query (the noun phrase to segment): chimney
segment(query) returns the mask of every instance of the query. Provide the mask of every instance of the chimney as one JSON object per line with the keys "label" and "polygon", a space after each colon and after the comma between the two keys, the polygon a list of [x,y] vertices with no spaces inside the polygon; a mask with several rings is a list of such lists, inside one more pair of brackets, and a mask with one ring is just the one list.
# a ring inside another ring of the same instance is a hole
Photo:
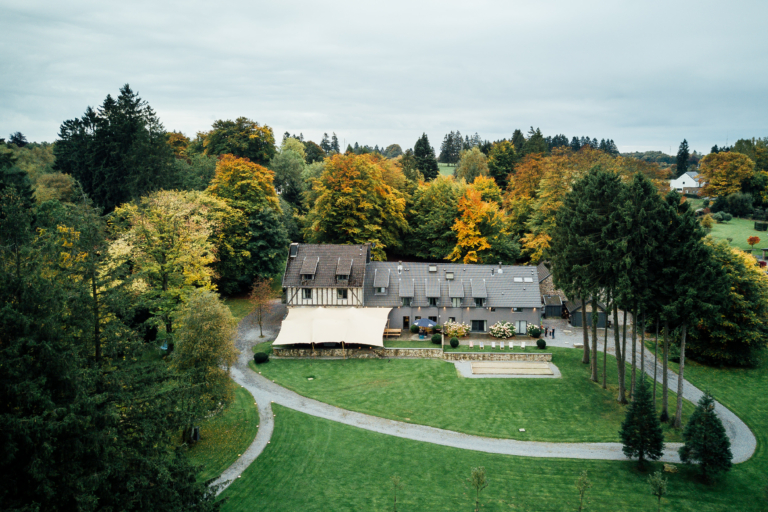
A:
{"label": "chimney", "polygon": [[398,261],[398,267],[397,265],[398,274],[400,274],[402,272],[403,268],[402,261]]}

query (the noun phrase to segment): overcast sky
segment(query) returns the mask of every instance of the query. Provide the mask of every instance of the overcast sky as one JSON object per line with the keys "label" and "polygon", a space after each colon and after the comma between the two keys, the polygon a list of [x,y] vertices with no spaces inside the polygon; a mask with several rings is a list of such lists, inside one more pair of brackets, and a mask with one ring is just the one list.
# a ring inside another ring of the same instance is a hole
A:
{"label": "overcast sky", "polygon": [[61,121],[81,116],[87,107],[100,105],[108,93],[116,96],[121,85],[128,82],[158,113],[166,128],[193,136],[216,120],[245,116],[274,128],[278,140],[285,130],[319,141],[324,132],[336,132],[341,142],[411,147],[423,131],[437,149],[447,131],[476,132],[488,140],[510,137],[515,128],[540,127],[544,134],[613,138],[621,151],[660,150],[675,153],[683,137],[699,152],[743,137],[768,137],[768,3],[764,1],[506,1],[266,2],[126,1],[0,2],[0,138],[19,130],[31,141],[55,141]]}

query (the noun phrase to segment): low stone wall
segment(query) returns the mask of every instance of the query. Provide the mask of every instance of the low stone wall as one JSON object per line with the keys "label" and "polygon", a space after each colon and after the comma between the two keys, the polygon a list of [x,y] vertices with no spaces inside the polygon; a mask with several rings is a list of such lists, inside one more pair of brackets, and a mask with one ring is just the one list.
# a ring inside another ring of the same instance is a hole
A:
{"label": "low stone wall", "polygon": [[313,351],[307,348],[272,347],[273,355],[277,357],[300,358],[358,358],[362,359],[381,358],[426,358],[443,359],[451,361],[467,361],[471,360],[490,361],[542,361],[551,362],[552,358],[551,353],[475,352],[444,352],[439,348],[377,348],[361,350],[357,349],[330,349],[320,348]]}
{"label": "low stone wall", "polygon": [[517,353],[509,352],[510,353],[494,352],[444,352],[443,359],[451,361],[501,361],[552,362],[552,353],[525,353],[521,352]]}
{"label": "low stone wall", "polygon": [[312,349],[276,347],[272,346],[273,355],[277,357],[318,358],[382,358],[394,357],[403,358],[442,358],[442,350],[439,348],[377,348],[361,350],[359,349],[349,349],[343,350],[339,348],[328,349],[322,348],[316,349],[313,353]]}

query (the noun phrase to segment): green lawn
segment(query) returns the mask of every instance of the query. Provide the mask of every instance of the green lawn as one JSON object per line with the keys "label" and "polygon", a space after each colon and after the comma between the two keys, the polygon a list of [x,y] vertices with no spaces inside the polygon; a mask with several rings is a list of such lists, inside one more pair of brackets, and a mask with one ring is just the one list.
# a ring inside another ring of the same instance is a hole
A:
{"label": "green lawn", "polygon": [[439,171],[441,175],[453,175],[456,168],[456,167],[457,166],[440,163],[438,163]]}
{"label": "green lawn", "polygon": [[[227,512],[392,511],[390,476],[400,475],[405,488],[398,493],[398,511],[474,511],[473,493],[464,484],[472,467],[485,466],[490,485],[480,496],[484,512],[519,511],[572,511],[578,509],[578,498],[574,483],[579,474],[586,470],[594,486],[589,492],[586,511],[656,511],[656,503],[646,483],[648,474],[662,465],[657,463],[648,465],[645,472],[639,471],[635,462],[527,458],[482,453],[428,444],[375,433],[313,417],[273,404],[276,424],[271,442],[257,460],[223,494],[228,500],[222,509]],[[690,512],[749,511],[763,510],[761,489],[764,484],[763,474],[743,469],[741,464],[713,487],[699,483],[692,470],[682,466],[677,474],[668,474],[668,495],[663,501],[663,510]],[[761,380],[762,390],[768,382]]]}
{"label": "green lawn", "polygon": [[430,339],[429,338],[422,340],[410,340],[388,339],[384,339],[384,346],[387,348],[440,348],[440,345],[431,343]]}
{"label": "green lawn", "polygon": [[703,208],[705,199],[700,197],[698,198],[694,198],[686,197],[686,202],[690,204],[691,209],[695,211],[696,209]]}
{"label": "green lawn", "polygon": [[237,320],[239,322],[247,316],[253,309],[253,307],[246,297],[229,297],[223,299],[224,303],[229,307],[232,314]]}
{"label": "green lawn", "polygon": [[189,453],[191,461],[195,464],[204,466],[198,477],[201,481],[217,477],[228,467],[236,461],[239,455],[245,451],[256,436],[259,417],[257,407],[251,394],[242,387],[235,385],[235,399],[229,407],[214,417],[201,422],[201,440],[190,448]]}
{"label": "green lawn", "polygon": [[[726,223],[715,223],[710,234],[714,238],[718,240],[723,240],[728,238],[732,238],[731,246],[744,250],[750,249],[747,239],[751,236],[757,236],[763,241],[755,246],[757,248],[768,246],[768,232],[761,232],[754,230],[754,221],[745,219],[736,218]],[[758,253],[762,255],[762,250]],[[757,250],[754,254],[758,254]]]}
{"label": "green lawn", "polygon": [[[588,367],[581,364],[581,350],[554,347],[548,351],[563,375],[562,379],[467,379],[459,377],[454,365],[445,361],[421,359],[273,360],[257,368],[264,376],[300,394],[347,409],[382,417],[477,435],[525,440],[571,442],[615,442],[619,440],[618,431],[626,409],[616,402],[616,361],[609,355],[608,374],[609,391],[588,381]],[[674,441],[680,440],[680,433],[672,430],[667,432],[667,440]],[[685,401],[684,417],[692,411],[693,406]],[[531,347],[527,352],[539,351]]]}

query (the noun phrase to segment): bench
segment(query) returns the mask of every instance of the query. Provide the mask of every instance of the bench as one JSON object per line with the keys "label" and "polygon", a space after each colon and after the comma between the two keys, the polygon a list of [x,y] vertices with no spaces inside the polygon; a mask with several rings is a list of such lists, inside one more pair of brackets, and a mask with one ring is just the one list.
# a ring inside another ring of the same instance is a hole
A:
{"label": "bench", "polygon": [[384,337],[399,337],[401,334],[401,329],[385,329],[384,332]]}

